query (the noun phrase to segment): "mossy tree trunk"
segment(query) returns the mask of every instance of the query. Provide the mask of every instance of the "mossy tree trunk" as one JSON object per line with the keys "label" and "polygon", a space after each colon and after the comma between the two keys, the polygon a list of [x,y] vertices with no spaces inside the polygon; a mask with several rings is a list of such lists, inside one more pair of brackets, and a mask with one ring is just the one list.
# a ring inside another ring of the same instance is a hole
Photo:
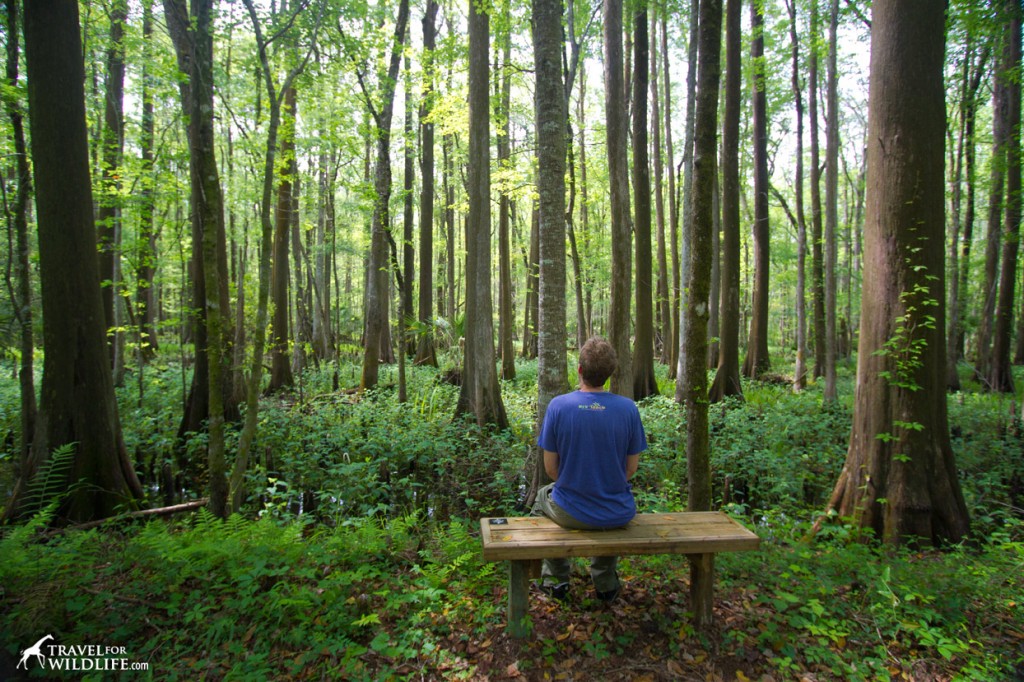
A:
{"label": "mossy tree trunk", "polygon": [[868,134],[868,176],[864,247],[864,290],[853,426],[847,459],[828,505],[888,543],[959,541],[968,532],[969,520],[949,439],[945,386],[944,291],[944,157],[945,109],[943,84],[944,8],[927,0],[878,0],[873,4]]}

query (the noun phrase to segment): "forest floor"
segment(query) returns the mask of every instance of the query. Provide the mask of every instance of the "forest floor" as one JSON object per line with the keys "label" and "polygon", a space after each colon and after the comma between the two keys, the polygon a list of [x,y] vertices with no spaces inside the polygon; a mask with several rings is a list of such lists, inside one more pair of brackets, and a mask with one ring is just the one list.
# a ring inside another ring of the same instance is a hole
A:
{"label": "forest floor", "polygon": [[[845,368],[840,405],[825,409],[815,388],[797,396],[787,386],[745,385],[745,401],[714,406],[711,417],[716,504],[761,537],[761,551],[717,554],[713,626],[698,634],[690,625],[688,563],[682,555],[624,557],[619,567],[624,591],[610,606],[596,599],[583,561],[575,565],[570,601],[556,602],[532,587],[529,598],[530,636],[518,641],[505,633],[506,565],[483,561],[476,518],[522,514],[523,473],[531,437],[536,364],[522,364],[517,379],[502,386],[512,425],[506,433],[488,433],[451,417],[457,391],[424,368],[413,369],[409,403],[398,403],[393,385],[360,399],[331,392],[329,372],[306,376],[305,395],[267,398],[261,406],[260,460],[250,473],[247,512],[221,521],[204,510],[167,519],[119,522],[88,530],[48,531],[48,514],[0,530],[0,679],[108,679],[108,675],[18,666],[24,651],[47,633],[58,646],[115,646],[149,671],[122,673],[120,679],[195,680],[701,680],[707,682],[866,680],[1024,680],[1024,512],[1017,483],[1024,474],[1023,431],[1015,401],[970,391],[949,397],[951,431],[975,534],[970,542],[943,549],[884,549],[842,519],[829,519],[812,541],[807,538],[843,461],[850,420],[852,373]],[[684,510],[685,458],[680,455],[681,412],[664,396],[640,403],[649,444],[633,489],[642,512]],[[167,455],[179,415],[178,372],[148,372],[143,397],[128,383],[120,396],[125,437],[143,480],[155,481],[152,463]],[[0,377],[0,417],[17,424],[17,385]],[[13,455],[0,452],[0,484],[6,489]],[[192,474],[203,489],[200,457]],[[188,451],[202,452],[201,438]]]}

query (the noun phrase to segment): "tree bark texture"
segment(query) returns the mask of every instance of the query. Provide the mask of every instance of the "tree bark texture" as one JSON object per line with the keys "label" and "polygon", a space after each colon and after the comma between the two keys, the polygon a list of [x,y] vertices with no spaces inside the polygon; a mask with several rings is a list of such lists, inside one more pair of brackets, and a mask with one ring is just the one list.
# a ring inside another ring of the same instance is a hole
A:
{"label": "tree bark texture", "polygon": [[[195,366],[186,407],[178,432],[179,441],[189,433],[204,431],[209,414],[210,375],[208,349],[213,346],[226,347],[230,335],[220,338],[210,336],[206,318],[207,284],[203,258],[204,235],[207,229],[215,235],[217,250],[216,264],[221,273],[227,273],[226,235],[223,214],[223,194],[221,189],[214,142],[212,0],[195,3],[191,18],[183,0],[164,0],[167,27],[175,47],[179,69],[188,78],[180,84],[183,109],[188,126],[192,238],[192,285],[193,307],[198,310],[193,322],[195,351]],[[227,277],[218,277],[218,289],[213,292],[220,310],[229,310]],[[238,405],[228,398],[224,404],[224,419],[235,420],[238,416]],[[235,395],[229,383],[221,386],[223,396]],[[221,371],[223,379],[230,382],[230,372]],[[229,325],[222,325],[222,331],[227,334]]]}
{"label": "tree bark texture", "polygon": [[944,7],[926,0],[878,0],[873,4],[868,133],[868,176],[864,242],[864,288],[853,427],[847,458],[829,505],[886,543],[958,541],[967,533],[969,522],[949,439],[945,389],[944,298],[944,143],[945,114],[943,79]]}
{"label": "tree bark texture", "polygon": [[633,396],[633,369],[630,344],[630,308],[632,273],[627,135],[628,137],[628,118],[626,108],[626,93],[623,73],[623,11],[622,0],[604,0],[603,9],[605,96],[608,171],[610,188],[611,253],[611,290],[608,325],[608,339],[618,355],[618,367],[611,380],[611,391],[629,397]]}
{"label": "tree bark texture", "polygon": [[20,359],[18,373],[20,400],[20,454],[14,474],[19,477],[28,462],[37,409],[34,375],[34,340],[28,211],[32,188],[27,146],[24,131],[24,120],[21,102],[13,96],[19,76],[19,17],[20,5],[14,0],[4,0],[7,33],[5,77],[9,89],[3,99],[5,110],[10,123],[11,140],[14,148],[16,180],[17,184],[12,210],[8,215],[9,227],[13,227],[16,253],[8,255],[15,268],[16,283],[12,306],[20,334]]}
{"label": "tree bark texture", "polygon": [[[42,0],[24,5],[24,23],[32,155],[34,162],[45,356],[39,406],[31,453],[5,512],[9,517],[36,511],[25,504],[37,476],[51,475],[59,480],[55,494],[65,493],[57,512],[58,516],[78,523],[109,516],[125,505],[133,506],[143,495],[122,438],[105,335],[106,331],[97,258],[82,256],[96,253],[97,243],[94,221],[84,98],[84,70],[77,3]],[[67,446],[73,450],[70,466],[63,468],[52,457],[54,450]],[[44,499],[37,504],[47,505],[53,499]]]}
{"label": "tree bark texture", "polygon": [[709,396],[711,402],[717,402],[731,395],[742,396],[739,356],[740,307],[740,219],[739,134],[741,99],[742,0],[727,0],[725,16],[726,67],[725,84],[725,105],[722,138],[722,220],[720,332],[718,366]]}
{"label": "tree bark texture", "polygon": [[[685,343],[687,348],[686,363],[684,374],[686,423],[686,449],[688,480],[688,511],[702,511],[711,510],[710,446],[707,391],[707,329],[713,221],[712,203],[716,171],[717,139],[717,116],[720,70],[722,7],[720,0],[701,0],[700,7],[697,97],[695,123],[691,246],[688,283],[691,305],[686,308]],[[712,565],[695,561],[691,563],[691,585],[705,584],[710,589]],[[708,603],[707,609],[696,610],[694,614],[695,627],[699,630],[709,626],[711,620],[710,599],[694,599],[694,603]]]}
{"label": "tree bark texture", "polygon": [[267,391],[273,391],[292,386],[294,382],[291,366],[290,337],[290,286],[289,243],[292,218],[292,194],[295,147],[294,140],[296,119],[295,114],[296,95],[294,87],[290,87],[284,94],[279,133],[279,150],[276,166],[279,170],[276,205],[274,215],[275,228],[273,246],[272,289],[273,314],[271,323],[272,333],[270,348],[271,360],[270,382]]}
{"label": "tree bark texture", "polygon": [[769,184],[767,150],[767,88],[764,61],[764,19],[763,8],[760,3],[754,1],[751,5],[751,22],[752,26],[751,57],[754,62],[754,72],[752,76],[752,105],[754,196],[754,281],[752,299],[752,312],[746,356],[742,370],[744,376],[755,379],[770,369],[770,359],[768,353],[768,324],[770,257],[769,207],[768,200]]}
{"label": "tree bark texture", "polygon": [[[565,194],[567,102],[563,80],[561,55],[562,33],[562,0],[533,0],[532,27],[536,78],[535,93],[535,109],[538,167],[537,186],[539,197],[539,244],[540,256],[538,341],[538,399],[537,428],[539,433],[548,405],[553,398],[568,391],[566,347],[567,343],[566,310]],[[534,479],[543,482],[547,480],[542,457],[538,456]]]}
{"label": "tree bark texture", "polygon": [[436,47],[436,21],[439,5],[435,0],[429,0],[422,22],[424,48],[423,81],[420,108],[421,154],[421,177],[419,241],[420,263],[418,309],[419,330],[414,364],[437,366],[437,362],[433,334],[432,292],[433,284],[433,232],[435,191],[434,186],[434,123],[430,116],[435,96],[433,54]]}
{"label": "tree bark texture", "polygon": [[648,100],[650,57],[648,30],[648,18],[646,10],[640,10],[633,17],[634,76],[632,80],[633,135],[633,184],[635,203],[635,232],[636,327],[633,357],[633,397],[638,400],[659,394],[654,369],[653,266],[651,236],[652,229],[650,168],[648,144]]}
{"label": "tree bark texture", "polygon": [[[499,252],[499,336],[501,363],[501,377],[505,380],[513,380],[516,374],[513,329],[515,325],[512,296],[511,248],[509,237],[510,227],[511,197],[503,186],[499,199],[499,218],[498,222]],[[497,140],[499,166],[504,168],[511,163],[511,55],[511,30],[504,29],[501,36],[502,46],[502,60],[499,111],[498,117],[502,131]],[[562,182],[564,196],[564,178]]]}
{"label": "tree bark texture", "polygon": [[[1008,135],[1006,151],[1006,199],[1002,232],[1002,251],[998,297],[995,312],[995,324],[990,369],[987,384],[991,390],[1014,394],[1011,356],[1015,294],[1021,213],[1021,87],[1019,78],[1010,78],[1007,83],[1007,121]],[[1021,6],[1019,0],[1007,0],[1002,8],[1007,27],[1005,62],[1005,73],[1020,74],[1021,60]]]}
{"label": "tree bark texture", "polygon": [[[466,337],[462,383],[455,415],[472,415],[479,426],[490,424],[502,430],[508,423],[500,392],[495,364],[491,279],[490,203],[490,162],[489,155],[490,133],[489,80],[489,16],[473,3],[469,5],[469,127],[467,189],[469,204],[466,251]],[[559,132],[564,124],[564,115],[559,122]]]}
{"label": "tree bark texture", "polygon": [[381,105],[378,111],[367,94],[366,104],[374,120],[376,144],[376,156],[374,168],[374,202],[371,226],[371,240],[368,270],[365,314],[366,322],[366,339],[360,384],[360,390],[372,389],[378,383],[380,358],[385,346],[390,349],[388,306],[389,297],[388,286],[389,273],[388,252],[390,232],[389,203],[391,193],[392,177],[390,158],[391,125],[395,91],[409,11],[409,0],[401,0],[394,33],[388,71],[381,81]]}

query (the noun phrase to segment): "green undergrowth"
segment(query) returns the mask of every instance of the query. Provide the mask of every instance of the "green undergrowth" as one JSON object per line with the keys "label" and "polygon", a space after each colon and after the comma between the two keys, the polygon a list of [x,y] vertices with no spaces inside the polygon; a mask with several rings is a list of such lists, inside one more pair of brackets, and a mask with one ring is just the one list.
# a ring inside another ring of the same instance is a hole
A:
{"label": "green undergrowth", "polygon": [[[884,552],[857,540],[847,527],[831,526],[811,545],[801,540],[807,526],[781,517],[764,517],[751,526],[765,538],[760,552],[718,555],[716,628],[711,638],[694,633],[688,624],[686,559],[675,556],[631,557],[620,568],[625,586],[619,612],[596,611],[580,568],[577,602],[552,613],[542,597],[533,596],[531,614],[539,629],[520,649],[485,656],[504,635],[505,572],[500,565],[482,562],[474,521],[429,522],[415,515],[384,521],[364,518],[331,528],[298,520],[284,523],[272,518],[216,520],[204,511],[181,523],[154,521],[125,528],[45,534],[40,523],[9,534],[0,542],[0,653],[9,662],[46,632],[58,643],[124,647],[128,659],[147,662],[153,679],[413,679],[470,678],[496,664],[517,666],[524,675],[539,674],[567,656],[589,657],[590,664],[640,651],[635,628],[646,629],[661,645],[642,654],[663,665],[707,665],[715,656],[743,661],[747,674],[819,675],[821,679],[929,679],[918,673],[963,679],[1009,679],[1024,660],[1020,606],[1024,601],[1024,529],[1017,523],[979,547],[942,552]],[[546,618],[560,628],[588,628],[599,635],[576,642],[539,627]]]}
{"label": "green undergrowth", "polygon": [[[677,556],[630,557],[622,560],[623,596],[610,610],[596,602],[582,565],[573,577],[573,602],[561,606],[534,592],[529,599],[533,636],[520,643],[505,636],[505,567],[482,561],[477,526],[480,516],[524,514],[536,398],[536,362],[518,364],[516,380],[501,382],[511,428],[498,434],[453,417],[458,388],[444,381],[444,370],[409,367],[409,401],[399,403],[394,368],[383,368],[380,388],[362,395],[332,389],[333,367],[304,372],[300,389],[264,398],[243,512],[224,521],[199,513],[84,530],[47,531],[48,511],[22,526],[0,529],[0,678],[17,679],[20,653],[47,633],[59,644],[124,647],[129,660],[148,663],[152,679],[758,679],[1013,679],[1024,674],[1023,586],[1024,526],[1021,519],[1022,429],[1018,402],[968,390],[949,397],[951,437],[974,530],[969,543],[940,552],[880,549],[840,519],[828,519],[813,541],[807,539],[844,461],[852,416],[853,367],[841,366],[838,404],[824,407],[819,383],[796,395],[785,382],[744,383],[744,398],[710,406],[714,502],[761,536],[762,551],[717,556],[715,624],[709,633],[695,633],[690,625],[687,560]],[[159,471],[170,469],[188,498],[204,490],[203,437],[195,434],[179,452],[174,438],[184,378],[178,367],[154,365],[119,393],[126,442],[156,507],[160,505]],[[658,368],[660,393],[639,404],[650,443],[633,486],[642,512],[686,508],[685,420],[663,366]],[[8,432],[0,457],[0,481],[6,488],[17,447],[16,390],[0,378],[0,424]],[[347,365],[339,371],[343,389],[355,371]],[[228,431],[228,450],[232,453],[238,432]]]}

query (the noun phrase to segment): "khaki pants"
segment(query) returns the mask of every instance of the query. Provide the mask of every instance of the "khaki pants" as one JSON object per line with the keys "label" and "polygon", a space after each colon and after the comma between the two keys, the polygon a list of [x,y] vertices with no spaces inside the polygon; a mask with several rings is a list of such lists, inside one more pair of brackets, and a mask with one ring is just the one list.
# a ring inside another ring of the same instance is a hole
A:
{"label": "khaki pants", "polygon": [[[581,530],[603,530],[603,529],[578,521],[556,503],[550,496],[554,484],[550,484],[539,489],[531,514],[535,516],[546,516],[563,528]],[[600,592],[609,592],[619,587],[619,583],[616,571],[618,557],[606,556],[604,557],[592,557],[590,561],[590,573],[596,590]],[[568,558],[555,558],[542,561],[542,584],[555,585],[569,581],[571,564]]]}

